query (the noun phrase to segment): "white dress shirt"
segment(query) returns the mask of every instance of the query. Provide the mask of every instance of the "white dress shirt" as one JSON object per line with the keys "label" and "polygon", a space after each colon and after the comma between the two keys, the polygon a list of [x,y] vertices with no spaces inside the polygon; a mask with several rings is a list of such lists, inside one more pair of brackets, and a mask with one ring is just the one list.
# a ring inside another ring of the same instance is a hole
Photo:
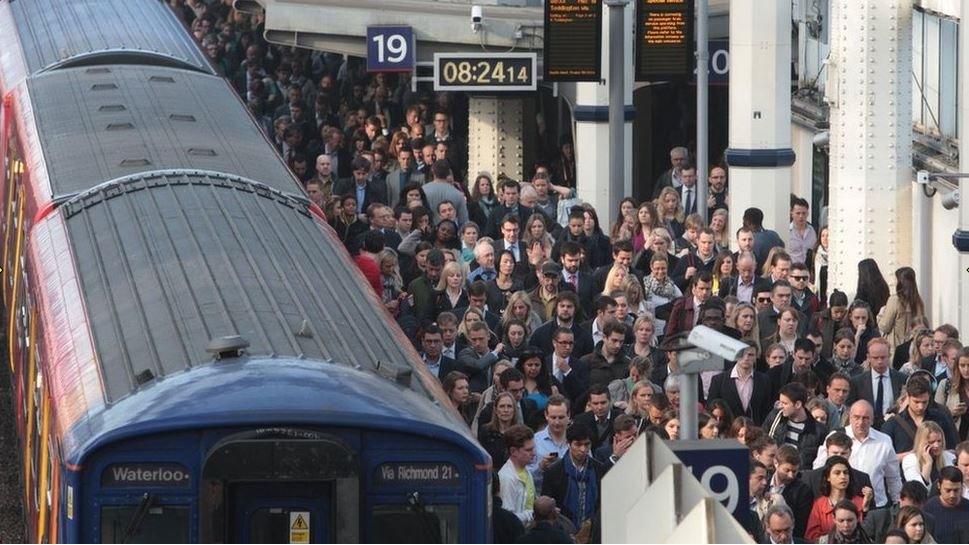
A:
{"label": "white dress shirt", "polygon": [[[885,379],[882,379],[883,385],[883,406],[881,412],[882,416],[888,414],[891,408],[895,398],[891,382],[890,371],[886,369],[883,375]],[[877,400],[878,392],[879,375],[873,368],[870,373],[870,378],[872,385],[872,399],[873,405]]]}
{"label": "white dress shirt", "polygon": [[591,332],[594,342],[594,346],[603,340],[604,335],[599,326],[597,319],[592,319],[592,328]]}
{"label": "white dress shirt", "polygon": [[[890,436],[871,428],[867,437],[862,441],[855,437],[850,426],[834,431],[842,431],[852,438],[852,448],[849,462],[852,468],[865,472],[870,476],[874,493],[875,507],[882,507],[891,502],[897,502],[903,484],[900,473],[900,466]],[[827,452],[825,448],[819,448],[818,453],[813,465],[815,469],[821,468],[827,460]]]}

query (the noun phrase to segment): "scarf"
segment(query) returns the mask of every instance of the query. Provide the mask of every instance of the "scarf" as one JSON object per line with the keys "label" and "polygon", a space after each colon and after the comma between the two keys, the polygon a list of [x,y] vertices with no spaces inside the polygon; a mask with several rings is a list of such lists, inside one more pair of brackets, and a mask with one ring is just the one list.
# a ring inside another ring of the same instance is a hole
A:
{"label": "scarf", "polygon": [[[563,508],[563,513],[578,527],[586,520],[591,518],[596,509],[598,498],[597,476],[591,466],[591,461],[587,461],[585,469],[580,471],[574,466],[570,452],[564,458],[564,468],[567,478],[567,486]],[[581,491],[584,487],[584,496],[581,495]]]}
{"label": "scarf", "polygon": [[645,277],[643,281],[644,287],[644,294],[646,299],[653,294],[668,299],[675,299],[675,294],[676,286],[668,276],[664,282],[659,282],[650,275]]}
{"label": "scarf", "polygon": [[854,532],[851,536],[844,536],[837,531],[836,527],[831,530],[827,537],[827,543],[832,544],[868,544],[873,542],[867,535],[861,525],[861,522],[859,521]]}

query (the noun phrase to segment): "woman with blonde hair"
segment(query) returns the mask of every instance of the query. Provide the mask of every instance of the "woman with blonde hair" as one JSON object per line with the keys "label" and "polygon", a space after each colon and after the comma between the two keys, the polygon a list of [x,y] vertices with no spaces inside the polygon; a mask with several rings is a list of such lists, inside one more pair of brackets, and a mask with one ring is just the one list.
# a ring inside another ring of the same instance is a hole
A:
{"label": "woman with blonde hair", "polygon": [[529,331],[534,331],[543,324],[539,315],[533,310],[532,301],[527,291],[518,291],[511,294],[508,298],[507,304],[502,314],[500,325],[499,335],[503,335],[509,323],[512,319],[516,319],[520,320],[525,324]]}
{"label": "woman with blonde hair", "polygon": [[635,417],[640,424],[639,428],[643,429],[649,425],[649,409],[652,397],[655,391],[651,382],[644,378],[635,383],[632,389],[625,413]]}
{"label": "woman with blonde hair", "polygon": [[638,253],[648,246],[651,239],[652,230],[658,225],[658,217],[655,205],[648,201],[641,203],[636,213],[637,225],[633,238],[634,253]]}
{"label": "woman with blonde hair", "polygon": [[629,275],[625,281],[623,289],[626,295],[629,312],[635,316],[640,317],[649,312],[643,296],[643,290],[642,285],[635,275]]}
{"label": "woman with blonde hair", "polygon": [[909,349],[909,354],[908,361],[899,368],[900,372],[906,375],[910,375],[921,368],[921,363],[924,358],[935,355],[933,331],[927,328],[916,330],[913,334],[911,343]]}
{"label": "woman with blonde hair", "polygon": [[797,334],[799,323],[799,313],[793,306],[786,306],[781,308],[777,317],[777,328],[774,334],[767,338],[762,344],[779,344],[783,346],[787,352],[788,356],[794,355],[794,344],[797,339]]}
{"label": "woman with blonde hair", "polygon": [[735,306],[733,311],[727,318],[727,325],[737,330],[741,335],[741,340],[749,340],[753,341],[759,345],[759,328],[756,316],[756,309],[751,303],[745,302],[740,302]]}
{"label": "woman with blonde hair", "polygon": [[682,236],[684,232],[684,226],[685,216],[679,194],[673,187],[664,187],[657,201],[657,213],[660,225],[666,228],[672,236],[674,240]]}
{"label": "woman with blonde hair", "polygon": [[536,212],[531,215],[525,223],[521,238],[527,248],[531,247],[533,243],[537,241],[542,243],[543,247],[552,247],[554,244],[554,238],[548,233],[546,223],[545,217],[542,213]]}
{"label": "woman with blonde hair", "polygon": [[629,271],[627,267],[619,263],[614,263],[607,274],[603,291],[602,292],[603,295],[608,295],[616,291],[623,291],[627,278],[629,278]]}
{"label": "woman with blonde hair", "polygon": [[434,317],[442,312],[468,306],[469,301],[466,286],[466,279],[462,265],[456,261],[451,261],[446,263],[442,269],[441,276],[435,291]]}
{"label": "woman with blonde hair", "polygon": [[945,435],[938,424],[929,420],[924,420],[916,430],[913,449],[901,459],[901,463],[904,480],[909,481],[919,481],[929,489],[938,479],[941,468],[955,464],[955,456],[946,449]]}
{"label": "woman with blonde hair", "polygon": [[729,251],[731,238],[728,227],[729,225],[729,217],[726,209],[721,208],[714,211],[710,219],[709,227],[713,230],[715,246],[718,251]]}

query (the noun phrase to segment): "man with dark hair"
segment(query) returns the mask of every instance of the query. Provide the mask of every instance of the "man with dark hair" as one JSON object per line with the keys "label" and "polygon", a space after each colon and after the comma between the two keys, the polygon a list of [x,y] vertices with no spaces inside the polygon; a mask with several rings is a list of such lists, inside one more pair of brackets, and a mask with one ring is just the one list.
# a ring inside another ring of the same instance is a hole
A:
{"label": "man with dark hair", "polygon": [[443,356],[441,350],[443,345],[442,336],[440,329],[436,324],[430,324],[425,328],[421,337],[421,343],[422,351],[421,356],[428,371],[433,375],[440,380],[450,372],[459,370],[454,360]]}
{"label": "man with dark hair", "polygon": [[569,446],[568,453],[559,460],[551,464],[545,472],[542,487],[542,495],[552,497],[560,507],[563,514],[578,528],[587,520],[591,519],[598,509],[601,499],[601,480],[606,470],[605,466],[591,455],[593,434],[586,425],[574,424],[567,429],[566,436]]}
{"label": "man with dark hair", "polygon": [[943,347],[945,342],[949,340],[959,340],[959,333],[957,329],[950,324],[942,324],[933,331],[933,347],[935,351],[934,355],[923,358],[920,363],[922,368],[927,370],[933,374],[933,376],[940,377],[948,373]]}
{"label": "man with dark hair", "polygon": [[839,371],[831,374],[827,381],[824,402],[825,409],[828,414],[828,430],[833,431],[839,428],[843,428],[847,424],[848,416],[848,407],[847,400],[850,393],[850,377],[844,373]]}
{"label": "man with dark hair", "polygon": [[427,255],[424,273],[419,277],[411,282],[406,291],[414,297],[413,308],[415,316],[420,324],[430,323],[433,319],[435,289],[440,279],[441,271],[444,265],[444,253],[437,249],[432,249]]}
{"label": "man with dark hair", "polygon": [[626,329],[624,325],[612,318],[606,318],[602,329],[603,339],[596,346],[592,353],[583,357],[573,366],[573,370],[566,379],[569,384],[567,390],[582,391],[588,390],[591,384],[603,384],[607,385],[614,380],[621,380],[628,375],[629,360],[622,352],[622,346],[625,339]]}
{"label": "man with dark hair", "polygon": [[565,328],[571,330],[574,336],[574,344],[571,358],[577,359],[593,351],[594,345],[590,333],[581,327],[575,317],[578,310],[578,298],[574,291],[561,291],[557,296],[555,304],[555,313],[554,317],[535,330],[529,340],[529,344],[538,348],[547,354],[552,352],[552,333],[558,328]]}
{"label": "man with dark hair", "polygon": [[764,215],[762,211],[755,207],[746,209],[743,215],[743,226],[750,229],[754,235],[754,244],[753,251],[758,261],[758,265],[765,262],[768,254],[772,248],[777,246],[784,247],[784,242],[775,231],[764,228],[763,223]]}
{"label": "man with dark hair", "polygon": [[905,389],[907,396],[906,410],[901,411],[883,425],[881,431],[890,437],[896,452],[900,458],[913,449],[916,432],[924,421],[932,421],[939,425],[943,432],[946,445],[955,445],[958,441],[958,435],[954,424],[950,416],[942,409],[937,406],[932,406],[931,393],[931,388],[927,380],[920,376],[913,376],[907,382]]}
{"label": "man with dark hair", "polygon": [[808,222],[809,204],[803,197],[793,197],[791,207],[791,215],[792,221],[789,227],[789,241],[788,250],[794,263],[807,263],[807,255],[809,250],[813,250],[817,244],[817,234],[812,225]]}
{"label": "man with dark hair", "polygon": [[715,236],[713,230],[708,227],[704,227],[698,232],[696,249],[690,252],[680,260],[676,267],[670,274],[671,278],[680,289],[685,291],[694,276],[703,271],[712,273],[716,259]]}
{"label": "man with dark hair", "polygon": [[833,371],[823,359],[819,365],[811,366],[815,361],[815,346],[813,342],[805,338],[798,338],[794,344],[794,352],[793,357],[789,358],[782,364],[769,369],[768,374],[771,380],[772,396],[775,400],[781,387],[790,382],[796,377],[812,371],[817,375],[819,380],[826,383],[827,379]]}
{"label": "man with dark hair", "polygon": [[561,266],[550,260],[543,263],[538,269],[538,284],[529,294],[533,309],[543,321],[547,321],[551,317],[554,312],[554,300],[559,292],[559,284],[561,276]]}
{"label": "man with dark hair", "polygon": [[697,310],[711,295],[713,277],[709,271],[701,271],[692,277],[690,284],[690,293],[674,301],[666,326],[665,335],[672,336],[682,332],[689,332],[696,325],[699,316]]}
{"label": "man with dark hair", "polygon": [[603,463],[607,471],[612,468],[632,445],[638,436],[640,426],[635,417],[627,414],[622,414],[613,421],[613,436],[611,441],[602,445],[594,452],[595,458]]}
{"label": "man with dark hair", "polygon": [[612,262],[601,266],[593,272],[593,279],[595,292],[600,293],[605,289],[605,283],[609,272],[615,263],[625,266],[631,275],[635,275],[637,279],[641,280],[639,272],[632,268],[632,261],[634,253],[634,248],[631,240],[618,240],[612,244]]}
{"label": "man with dark hair", "polygon": [[582,247],[576,242],[566,242],[561,245],[562,280],[559,285],[559,291],[570,290],[577,294],[579,298],[580,308],[584,311],[590,308],[595,292],[593,279],[587,271],[581,268],[582,260]]}
{"label": "man with dark hair", "polygon": [[450,165],[444,160],[434,162],[431,168],[433,179],[422,186],[427,202],[434,214],[434,224],[438,223],[440,219],[437,214],[439,204],[444,201],[451,201],[457,209],[457,216],[458,224],[462,225],[468,221],[468,215],[465,197],[461,191],[452,185],[453,180]]}
{"label": "man with dark hair", "polygon": [[520,194],[521,186],[516,180],[507,180],[502,187],[499,197],[500,203],[492,212],[490,224],[487,230],[488,235],[497,240],[502,237],[501,228],[503,220],[510,214],[517,217],[520,225],[524,225],[535,211],[533,208],[526,207],[520,203]]}
{"label": "man with dark hair", "polygon": [[501,495],[503,507],[514,513],[524,525],[531,522],[533,517],[533,508],[536,496],[534,483],[526,467],[534,457],[534,435],[532,430],[522,425],[516,425],[507,430],[504,435],[505,444],[509,455],[507,462],[503,465],[498,474],[501,483]]}
{"label": "man with dark hair", "polygon": [[[510,392],[515,398],[517,403],[516,408],[516,422],[524,422],[532,415],[528,412],[534,408],[534,403],[529,404],[525,399],[524,375],[517,368],[511,367],[501,372],[498,376],[498,392]],[[477,417],[479,425],[490,422],[494,406],[493,401],[484,406]]]}
{"label": "man with dark hair", "polygon": [[589,388],[587,406],[589,410],[578,415],[573,420],[573,425],[579,425],[586,426],[592,433],[592,447],[594,451],[607,441],[611,440],[614,431],[612,424],[615,419],[623,413],[619,409],[612,407],[612,401],[608,388],[601,384],[594,384]]}
{"label": "man with dark hair", "polygon": [[565,249],[565,244],[575,244],[588,255],[592,255],[591,239],[585,234],[584,227],[585,222],[584,209],[580,206],[575,206],[570,209],[567,222],[566,227],[556,238],[556,242],[553,246],[552,252],[550,257],[554,261],[560,262],[561,257]]}
{"label": "man with dark hair", "polygon": [[884,416],[888,413],[894,402],[899,397],[905,381],[904,375],[890,367],[889,360],[890,347],[888,341],[881,337],[875,337],[868,342],[868,351],[867,356],[868,370],[852,378],[851,383],[851,393],[847,403],[851,404],[860,399],[867,401],[873,407],[874,415],[874,428],[880,430],[885,421]]}
{"label": "man with dark hair", "polygon": [[595,317],[581,324],[582,328],[589,332],[596,346],[604,339],[604,325],[607,319],[619,319],[616,314],[617,308],[617,303],[615,299],[607,295],[597,295],[593,301]]}
{"label": "man with dark hair", "polygon": [[[964,525],[969,524],[969,501],[962,497],[963,487],[963,476],[958,468],[949,466],[940,470],[938,483],[939,495],[931,498],[925,503],[923,510],[934,517],[935,525],[933,536],[938,543],[962,543],[966,541],[957,541],[966,535]],[[956,526],[960,526],[960,530],[957,537]]]}
{"label": "man with dark hair", "polygon": [[504,347],[499,341],[494,350],[489,350],[490,331],[486,323],[482,321],[477,321],[470,324],[467,328],[467,336],[468,346],[459,353],[457,360],[460,370],[470,377],[469,384],[472,392],[483,392],[490,384],[492,366],[499,360],[498,356]]}
{"label": "man with dark hair", "polygon": [[779,406],[768,414],[764,422],[764,429],[781,445],[787,444],[797,447],[804,467],[809,467],[814,460],[826,429],[822,428],[805,408],[808,398],[808,394],[806,388],[798,382],[792,382],[781,386],[779,393]]}
{"label": "man with dark hair", "polygon": [[524,244],[519,238],[521,222],[516,214],[508,213],[500,222],[501,227],[500,229],[501,239],[498,243],[498,248],[511,252],[515,259],[516,265],[527,259],[526,249]]}
{"label": "man with dark hair", "polygon": [[[770,343],[769,339],[777,331],[777,320],[781,310],[786,307],[791,305],[793,290],[788,280],[781,279],[773,283],[770,292],[771,302],[767,308],[758,312],[757,317],[761,346],[766,348]],[[809,319],[798,311],[798,322],[797,333],[798,337],[806,336]]]}
{"label": "man with dark hair", "polygon": [[791,266],[791,270],[787,278],[792,287],[792,305],[800,311],[803,315],[810,317],[815,315],[821,308],[820,302],[817,296],[812,291],[809,286],[810,280],[810,274],[807,266],[802,262],[795,261]]}
{"label": "man with dark hair", "polygon": [[566,433],[571,421],[569,400],[558,394],[553,394],[548,400],[545,410],[545,415],[546,426],[535,434],[536,450],[536,456],[529,468],[537,488],[541,489],[545,470],[557,460],[565,456],[568,450],[568,442],[566,438]]}
{"label": "man with dark hair", "polygon": [[339,179],[334,186],[334,193],[341,195],[348,194],[354,195],[357,200],[357,213],[362,215],[370,205],[375,203],[386,204],[387,191],[385,184],[375,182],[371,183],[369,176],[371,172],[371,162],[362,157],[356,157],[352,162],[352,176],[347,178]]}
{"label": "man with dark hair", "polygon": [[803,539],[807,526],[807,522],[813,501],[813,494],[807,485],[800,479],[798,474],[802,459],[796,447],[790,444],[782,444],[777,450],[774,462],[774,473],[768,480],[770,493],[781,495],[794,514],[794,535]]}

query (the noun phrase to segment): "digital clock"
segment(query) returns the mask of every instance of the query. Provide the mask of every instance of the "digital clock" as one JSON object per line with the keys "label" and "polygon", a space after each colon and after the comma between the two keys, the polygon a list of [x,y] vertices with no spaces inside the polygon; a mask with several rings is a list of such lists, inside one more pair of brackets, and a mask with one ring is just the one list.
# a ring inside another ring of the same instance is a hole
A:
{"label": "digital clock", "polygon": [[533,53],[435,53],[434,58],[434,91],[535,91],[537,87],[536,67],[537,63],[537,54]]}

